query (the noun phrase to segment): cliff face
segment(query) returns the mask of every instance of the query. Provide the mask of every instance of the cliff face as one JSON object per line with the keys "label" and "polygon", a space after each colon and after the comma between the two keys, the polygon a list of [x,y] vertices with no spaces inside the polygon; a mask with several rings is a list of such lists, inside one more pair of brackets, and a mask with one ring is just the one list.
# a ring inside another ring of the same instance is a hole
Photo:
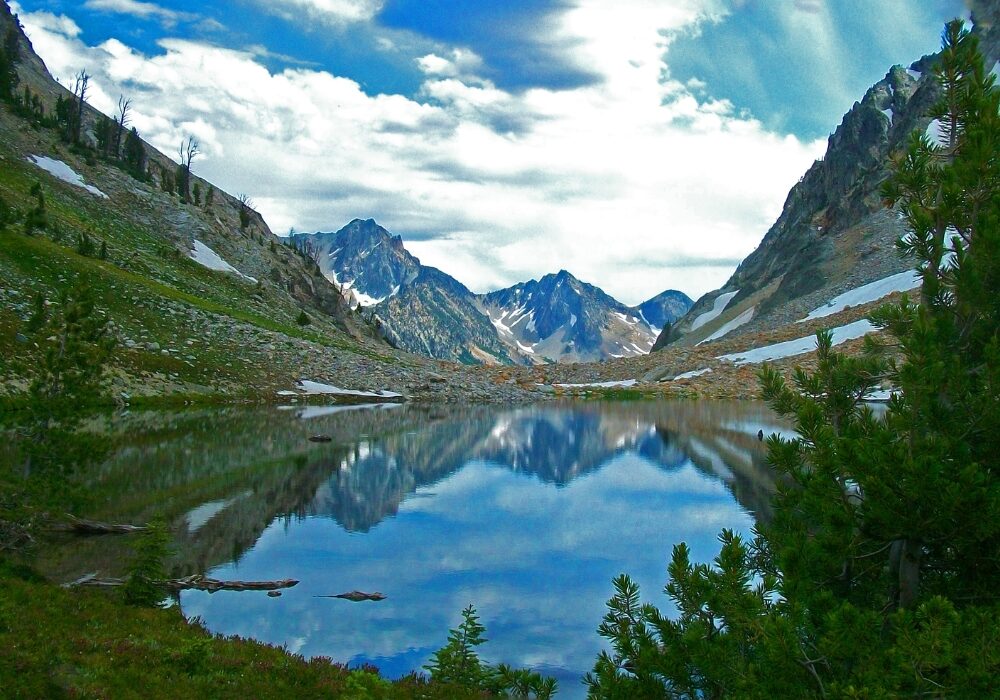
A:
{"label": "cliff face", "polygon": [[[841,292],[911,268],[913,262],[898,255],[894,243],[905,231],[896,213],[883,207],[879,189],[890,173],[892,156],[904,151],[914,131],[936,138],[938,132],[926,113],[941,93],[931,71],[937,55],[925,56],[908,67],[895,66],[854,105],[831,136],[823,159],[815,162],[790,191],[781,214],[756,249],[741,264],[723,287],[702,297],[668,333],[658,338],[654,350],[673,342],[696,343],[723,332],[728,337],[741,332],[773,328],[798,319]],[[973,2],[975,29],[988,65],[996,64],[1000,46],[995,28],[1000,2]]]}

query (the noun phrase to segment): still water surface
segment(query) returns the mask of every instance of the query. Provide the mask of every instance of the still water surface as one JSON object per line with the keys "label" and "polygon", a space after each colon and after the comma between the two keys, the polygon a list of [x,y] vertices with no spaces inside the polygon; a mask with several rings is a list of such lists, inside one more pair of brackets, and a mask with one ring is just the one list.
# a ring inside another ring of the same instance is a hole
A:
{"label": "still water surface", "polygon": [[[671,610],[663,589],[672,544],[686,540],[695,560],[709,560],[718,553],[717,534],[724,527],[747,533],[756,519],[766,519],[773,482],[756,432],[784,432],[781,422],[761,404],[705,402],[640,402],[546,405],[534,407],[438,409],[405,407],[340,410],[316,407],[127,417],[128,443],[102,469],[91,486],[105,498],[100,515],[135,519],[166,512],[176,536],[173,574],[204,572],[219,579],[298,579],[302,582],[276,599],[254,592],[184,593],[179,601],[186,616],[201,618],[211,631],[257,638],[301,654],[376,665],[391,678],[422,667],[460,619],[460,611],[472,602],[487,628],[488,643],[479,649],[486,660],[533,668],[560,680],[560,697],[582,696],[581,676],[590,669],[604,641],[596,634],[615,575],[627,571],[642,587],[644,599]],[[356,603],[319,597],[354,590],[385,593],[385,601]],[[94,566],[79,546],[60,565],[67,569]],[[328,444],[308,441],[316,433],[333,438]]]}

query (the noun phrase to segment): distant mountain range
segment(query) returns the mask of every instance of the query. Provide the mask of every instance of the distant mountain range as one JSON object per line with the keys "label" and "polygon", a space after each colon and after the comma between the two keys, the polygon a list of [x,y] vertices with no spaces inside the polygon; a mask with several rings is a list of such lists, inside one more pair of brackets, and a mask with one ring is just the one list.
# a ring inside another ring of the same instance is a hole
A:
{"label": "distant mountain range", "polygon": [[693,301],[683,293],[670,289],[635,307],[626,306],[598,288],[581,281],[565,270],[487,294],[476,294],[444,272],[422,264],[404,248],[402,240],[371,220],[356,220],[334,233],[294,234],[293,243],[313,256],[323,273],[368,314],[373,314],[387,339],[400,348],[438,358],[470,363],[535,363],[593,361],[648,353],[664,324],[683,316]]}

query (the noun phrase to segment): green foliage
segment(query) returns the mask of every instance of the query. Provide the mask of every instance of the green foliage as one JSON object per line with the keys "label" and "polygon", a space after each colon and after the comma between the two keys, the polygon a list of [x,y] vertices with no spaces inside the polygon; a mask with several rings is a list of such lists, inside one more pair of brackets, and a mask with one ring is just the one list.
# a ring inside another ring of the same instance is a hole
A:
{"label": "green foliage", "polygon": [[78,232],[75,249],[78,254],[88,257],[94,257],[96,252],[96,246],[91,236],[85,231]]}
{"label": "green foliage", "polygon": [[[795,371],[791,384],[767,366],[760,373],[764,396],[777,412],[794,417],[798,439],[769,438],[769,460],[785,479],[776,497],[774,519],[749,547],[724,531],[722,551],[712,566],[690,564],[685,545],[675,547],[667,591],[678,610],[676,619],[665,619],[656,607],[640,604],[638,590],[626,576],[619,579],[600,633],[612,642],[613,654],[602,654],[588,678],[591,697],[972,697],[989,695],[1000,668],[997,582],[1000,578],[1000,183],[1000,96],[979,57],[975,39],[954,22],[944,30],[942,58],[935,71],[944,95],[931,114],[941,122],[944,146],[935,145],[917,131],[883,193],[890,205],[898,205],[911,232],[898,243],[902,251],[915,256],[922,279],[920,304],[905,299],[877,311],[872,321],[887,331],[885,344],[869,338],[861,355],[851,358],[832,351],[830,333],[819,333],[816,372]],[[863,400],[867,393],[886,382],[897,388],[884,416],[878,418]]]}
{"label": "green foliage", "polygon": [[0,650],[0,675],[3,698],[126,698],[139,696],[153,700],[181,698],[348,698],[354,700],[365,698],[444,700],[482,698],[482,694],[434,683],[412,675],[393,683],[379,677],[371,668],[351,669],[320,656],[308,660],[275,647],[247,639],[214,637],[199,625],[187,622],[176,608],[154,609],[122,605],[116,598],[94,590],[68,590],[40,581],[29,572],[7,565],[0,558]]}
{"label": "green foliage", "polygon": [[196,206],[201,206],[201,188],[200,183],[195,181],[192,186],[192,195],[193,201]]}
{"label": "green foliage", "polygon": [[36,230],[40,229],[44,229],[48,227],[48,219],[44,194],[40,182],[36,182],[31,189],[31,193],[36,199],[36,206],[27,213],[24,225],[26,233],[30,235]]}
{"label": "green foliage", "polygon": [[675,621],[665,616],[653,605],[641,605],[639,588],[626,574],[614,579],[616,592],[598,632],[612,643],[612,653],[602,652],[586,680],[591,698],[636,698],[801,697],[810,680],[802,663],[805,654],[798,647],[792,613],[784,604],[775,602],[779,579],[769,568],[765,541],[760,536],[750,545],[728,530],[719,537],[723,547],[713,566],[690,563],[688,547],[682,542],[674,547],[666,591],[678,611]]}
{"label": "green foliage", "polygon": [[55,113],[56,124],[64,141],[70,143],[74,142],[78,130],[79,120],[78,108],[75,99],[69,98],[64,98],[61,94],[57,98]]}
{"label": "green foliage", "polygon": [[296,320],[299,326],[305,326],[311,324],[311,319],[304,310],[301,310]]}
{"label": "green foliage", "polygon": [[214,186],[211,185],[210,184],[205,197],[205,204],[206,208],[212,206],[214,202],[215,190]]}
{"label": "green foliage", "polygon": [[504,697],[548,699],[558,690],[556,681],[526,669],[515,669],[504,664],[494,667],[484,663],[475,649],[487,641],[485,637],[486,628],[480,622],[474,606],[470,604],[462,613],[462,621],[457,628],[450,630],[447,644],[432,655],[430,663],[424,667],[430,674],[433,682]]}
{"label": "green foliage", "polygon": [[537,673],[526,669],[516,669],[504,664],[499,664],[496,668],[494,674],[494,691],[502,697],[521,698],[535,698],[539,700],[548,700],[556,695],[557,683],[555,679],[550,677],[544,677]]}
{"label": "green foliage", "polygon": [[33,296],[32,312],[24,327],[25,334],[34,335],[45,326],[48,319],[48,310],[44,296],[39,291]]}
{"label": "green foliage", "polygon": [[112,153],[115,143],[115,139],[117,131],[117,122],[112,121],[112,119],[103,114],[99,114],[95,127],[95,134],[98,148],[104,157],[109,157]]}
{"label": "green foliage", "polygon": [[171,195],[175,194],[175,181],[174,174],[166,168],[160,167],[160,184],[161,190]]}
{"label": "green foliage", "polygon": [[481,662],[475,648],[485,642],[485,627],[480,623],[474,607],[470,604],[462,613],[463,620],[458,627],[450,630],[447,644],[432,655],[430,663],[424,667],[430,673],[433,680],[474,688],[481,687],[489,677],[488,668]]}
{"label": "green foliage", "polygon": [[127,171],[137,179],[146,180],[146,171],[147,157],[143,143],[136,129],[133,127],[128,133],[125,139],[123,157]]}
{"label": "green foliage", "polygon": [[128,604],[143,607],[159,607],[166,596],[164,582],[166,578],[165,560],[169,553],[169,534],[163,521],[154,521],[138,538],[133,549],[133,557],[129,564],[126,582],[122,589],[123,600]]}
{"label": "green foliage", "polygon": [[38,334],[38,341],[43,350],[41,361],[29,390],[33,402],[39,405],[54,403],[92,403],[98,392],[104,366],[110,357],[114,347],[114,340],[108,331],[107,320],[95,307],[92,293],[87,286],[78,286],[62,294],[57,311]]}
{"label": "green foliage", "polygon": [[16,216],[15,212],[1,196],[0,199],[0,234],[6,230],[8,225],[12,224],[16,220]]}
{"label": "green foliage", "polygon": [[16,67],[20,60],[20,53],[17,30],[12,26],[8,26],[4,34],[3,44],[0,48],[0,99],[9,102],[13,101],[20,81],[17,72]]}

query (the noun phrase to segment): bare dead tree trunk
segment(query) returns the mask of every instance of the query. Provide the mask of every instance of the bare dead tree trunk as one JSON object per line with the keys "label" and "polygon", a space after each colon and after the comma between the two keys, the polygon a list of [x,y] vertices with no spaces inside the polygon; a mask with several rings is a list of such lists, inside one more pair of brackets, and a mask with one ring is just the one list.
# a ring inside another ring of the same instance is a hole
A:
{"label": "bare dead tree trunk", "polygon": [[118,102],[118,115],[116,116],[117,126],[117,131],[115,141],[115,159],[120,158],[122,141],[123,134],[128,126],[131,118],[130,111],[132,101],[121,95]]}
{"label": "bare dead tree trunk", "polygon": [[189,201],[189,187],[191,175],[191,164],[194,158],[200,154],[199,143],[193,136],[190,136],[182,142],[179,148],[179,157],[181,166],[182,178],[182,182],[178,183],[178,187],[182,198],[185,202]]}
{"label": "bare dead tree trunk", "polygon": [[90,76],[83,69],[76,77],[74,88],[74,95],[77,101],[77,109],[75,129],[74,142],[78,144],[81,140],[83,120],[83,113]]}

